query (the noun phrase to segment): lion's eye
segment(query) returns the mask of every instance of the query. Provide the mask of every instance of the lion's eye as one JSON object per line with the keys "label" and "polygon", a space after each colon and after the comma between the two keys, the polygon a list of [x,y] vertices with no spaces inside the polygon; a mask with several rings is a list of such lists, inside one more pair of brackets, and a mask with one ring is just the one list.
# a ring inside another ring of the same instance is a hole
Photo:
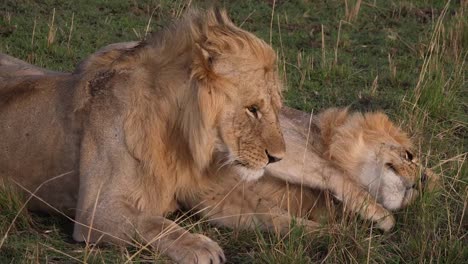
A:
{"label": "lion's eye", "polygon": [[250,106],[246,108],[248,112],[248,114],[252,116],[257,119],[261,117],[258,106],[254,105]]}
{"label": "lion's eye", "polygon": [[254,105],[252,106],[247,107],[247,108],[251,113],[256,114],[258,110],[258,107]]}
{"label": "lion's eye", "polygon": [[406,152],[406,159],[410,161],[414,160],[413,159],[413,154],[411,152],[407,151]]}
{"label": "lion's eye", "polygon": [[392,163],[386,163],[385,166],[389,169],[395,172],[396,174],[397,171],[395,167]]}

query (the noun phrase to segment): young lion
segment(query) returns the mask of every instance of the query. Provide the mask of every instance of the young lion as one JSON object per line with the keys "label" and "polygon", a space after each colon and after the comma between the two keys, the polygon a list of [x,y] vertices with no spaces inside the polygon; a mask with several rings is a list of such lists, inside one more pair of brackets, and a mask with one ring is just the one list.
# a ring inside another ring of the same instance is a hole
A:
{"label": "young lion", "polygon": [[[227,167],[213,173],[218,174],[225,174],[209,189],[199,195],[198,199],[190,199],[190,208],[198,206],[202,214],[216,224],[245,228],[253,225],[259,225],[266,229],[274,228],[280,232],[288,232],[291,216],[301,217],[311,213],[312,219],[322,218],[324,203],[323,198],[310,188],[328,190],[351,211],[358,212],[362,217],[376,222],[378,227],[388,232],[394,225],[394,219],[390,211],[401,209],[413,201],[422,187],[435,188],[438,177],[428,169],[423,169],[411,151],[411,140],[382,113],[349,113],[347,109],[328,109],[310,119],[310,115],[284,106],[280,115],[280,122],[285,138],[287,149],[285,158],[281,161],[268,166],[264,177],[257,182],[243,182]],[[296,220],[310,229],[314,229],[319,225],[312,221]]]}

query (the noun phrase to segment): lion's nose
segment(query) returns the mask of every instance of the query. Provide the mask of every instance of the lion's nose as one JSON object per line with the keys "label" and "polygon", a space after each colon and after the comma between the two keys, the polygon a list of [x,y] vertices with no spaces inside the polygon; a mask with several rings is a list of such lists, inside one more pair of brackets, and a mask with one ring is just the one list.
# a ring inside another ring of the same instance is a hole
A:
{"label": "lion's nose", "polygon": [[277,162],[281,160],[282,160],[282,158],[274,156],[269,154],[267,150],[265,150],[265,152],[268,158],[268,164]]}

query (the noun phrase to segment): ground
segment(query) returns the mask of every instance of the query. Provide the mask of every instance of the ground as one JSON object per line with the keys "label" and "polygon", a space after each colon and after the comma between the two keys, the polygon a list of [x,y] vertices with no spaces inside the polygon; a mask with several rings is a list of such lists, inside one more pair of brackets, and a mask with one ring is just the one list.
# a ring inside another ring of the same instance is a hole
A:
{"label": "ground", "polygon": [[[279,0],[243,1],[218,1],[218,5],[226,7],[235,22],[273,45],[278,52],[280,68],[287,87],[284,94],[286,104],[309,112],[317,112],[326,107],[347,106],[357,110],[382,110],[409,132],[415,142],[423,163],[442,176],[443,190],[421,196],[415,204],[397,214],[397,226],[393,231],[385,234],[354,217],[336,218],[323,234],[307,234],[299,227],[292,227],[290,235],[281,238],[269,233],[240,231],[215,228],[195,219],[186,219],[196,232],[203,232],[220,243],[231,263],[462,263],[468,260],[468,221],[466,212],[468,201],[467,149],[468,97],[467,67],[468,45],[468,0],[455,1],[419,0],[415,1],[357,0]],[[99,48],[111,43],[143,39],[148,33],[157,30],[174,17],[178,17],[188,5],[205,6],[212,1],[150,1],[111,1],[5,0],[0,2],[0,51],[46,68],[68,72],[82,59]],[[21,211],[22,203],[5,187],[0,193],[0,263],[141,263],[155,261],[163,263],[169,261],[143,248],[123,248],[77,244],[71,240],[71,223],[65,218],[43,216]]]}

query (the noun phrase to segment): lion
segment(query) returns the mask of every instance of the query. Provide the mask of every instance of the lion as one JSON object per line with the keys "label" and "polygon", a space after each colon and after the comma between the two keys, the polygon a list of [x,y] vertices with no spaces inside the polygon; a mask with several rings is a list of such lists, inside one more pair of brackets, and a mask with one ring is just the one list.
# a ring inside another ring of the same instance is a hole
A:
{"label": "lion", "polygon": [[165,217],[182,201],[188,200],[211,180],[208,171],[217,156],[229,156],[231,169],[244,179],[255,180],[262,176],[267,165],[281,160],[285,154],[285,142],[279,125],[278,114],[282,105],[281,94],[282,87],[276,66],[276,54],[270,46],[252,34],[235,26],[224,11],[216,10],[201,11],[191,10],[182,18],[136,46],[123,50],[106,63],[97,63],[71,74],[34,75],[3,78],[0,88],[0,135],[0,177],[11,179],[27,190],[38,190],[35,194],[41,201],[32,202],[31,207],[51,211],[47,204],[73,215],[75,219],[73,238],[77,241],[95,242],[104,241],[122,244],[137,237],[179,263],[222,263],[226,258],[218,244],[206,236],[191,233]]}
{"label": "lion", "polygon": [[[260,176],[242,172],[238,167],[240,162],[227,151],[215,151],[210,164],[203,172],[203,183],[183,195],[179,193],[169,212],[179,207],[197,211],[211,222],[218,225],[236,228],[250,228],[258,226],[264,229],[287,233],[293,219],[310,230],[316,230],[319,226],[317,220],[327,214],[326,201],[320,190],[328,190],[350,210],[359,213],[366,219],[375,221],[378,227],[386,231],[390,230],[395,223],[391,212],[402,208],[410,204],[425,185],[430,189],[434,188],[438,177],[428,169],[423,169],[412,152],[411,141],[405,133],[397,127],[382,113],[351,113],[346,109],[328,109],[317,115],[312,115],[283,106],[278,115],[287,150],[283,159],[265,167],[265,175],[256,181],[244,181],[250,178],[256,179]],[[141,44],[137,42],[111,44],[93,54],[81,63],[73,74],[53,72],[33,66],[0,53],[0,78],[10,79],[14,77],[23,78],[27,75],[32,76],[62,76],[81,78],[95,75],[101,71],[106,70],[128,52],[131,52]],[[45,200],[49,200],[55,193],[63,198],[70,196],[76,183],[70,180],[66,183],[60,178],[53,181],[61,181],[61,188],[53,194],[41,193]],[[245,114],[252,118],[262,118],[264,113],[261,109],[246,109]],[[73,199],[69,199],[71,204],[59,208],[74,208]],[[148,210],[146,213],[152,215],[152,211]],[[240,129],[236,133],[244,133]],[[37,180],[35,187],[41,182]],[[60,204],[55,201],[54,206]]]}
{"label": "lion", "polygon": [[[199,198],[192,200],[188,208],[198,207],[206,218],[214,224],[242,228],[259,226],[267,230],[273,229],[281,233],[288,233],[292,219],[312,232],[321,225],[317,221],[327,218],[328,210],[326,197],[320,194],[319,190],[329,191],[336,199],[343,202],[345,209],[359,214],[365,219],[375,222],[377,227],[385,231],[390,231],[396,222],[391,212],[404,208],[413,202],[421,190],[435,190],[438,186],[439,177],[429,169],[422,166],[413,152],[413,148],[410,138],[382,112],[352,113],[346,108],[330,108],[312,117],[309,114],[284,106],[280,113],[280,121],[287,148],[286,154],[283,160],[268,166],[264,176],[256,182],[242,182],[238,176],[227,168],[218,173],[224,174],[210,190],[201,194]],[[312,221],[303,220],[304,217]]]}

